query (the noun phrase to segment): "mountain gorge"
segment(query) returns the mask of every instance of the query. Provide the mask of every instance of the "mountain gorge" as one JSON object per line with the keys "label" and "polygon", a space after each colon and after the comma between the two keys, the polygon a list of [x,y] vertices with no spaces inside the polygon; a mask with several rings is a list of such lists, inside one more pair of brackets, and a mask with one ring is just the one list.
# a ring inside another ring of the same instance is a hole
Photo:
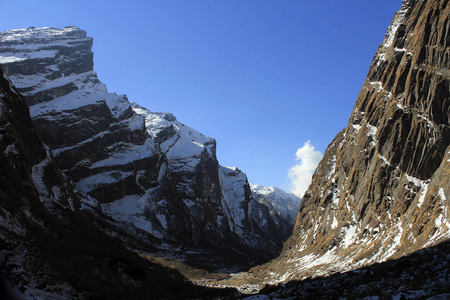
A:
{"label": "mountain gorge", "polygon": [[[0,162],[2,169],[0,180],[0,238],[1,298],[12,296],[35,298],[63,297],[76,299],[229,298],[243,297],[233,287],[244,293],[261,293],[257,297],[323,299],[350,298],[412,298],[450,295],[450,254],[448,250],[450,231],[450,8],[448,0],[404,0],[375,55],[346,127],[330,143],[302,200],[279,189],[250,184],[245,174],[237,168],[221,166],[216,158],[216,141],[179,122],[173,114],[154,112],[128,100],[126,96],[109,93],[93,69],[92,39],[79,27],[17,29],[0,33],[0,61],[5,76],[0,76]],[[180,274],[171,259],[181,260],[191,266],[228,273],[197,272],[190,282]],[[270,259],[246,272],[235,273]],[[167,259],[163,264],[156,263],[161,257]]]}
{"label": "mountain gorge", "polygon": [[349,271],[405,256],[421,249],[436,245],[450,238],[449,196],[450,192],[450,75],[449,71],[450,37],[450,8],[447,1],[404,1],[401,9],[396,13],[383,42],[378,48],[347,125],[329,145],[302,200],[292,237],[286,242],[280,256],[268,264],[254,269],[250,277],[271,284]]}

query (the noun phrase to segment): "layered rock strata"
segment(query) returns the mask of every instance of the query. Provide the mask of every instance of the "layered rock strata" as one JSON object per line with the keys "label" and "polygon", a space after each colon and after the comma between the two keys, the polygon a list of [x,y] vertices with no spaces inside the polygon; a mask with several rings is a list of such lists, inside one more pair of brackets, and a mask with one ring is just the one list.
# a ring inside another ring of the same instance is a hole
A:
{"label": "layered rock strata", "polygon": [[98,227],[108,227],[97,219],[100,213],[99,208],[95,200],[74,189],[74,186],[59,169],[51,153],[41,140],[32,123],[27,105],[23,98],[4,76],[0,67],[0,165],[2,171],[0,175],[0,299],[122,299],[189,298],[227,296],[232,296],[234,292],[203,289],[192,285],[176,271],[150,263],[124,247],[119,241],[105,234]]}
{"label": "layered rock strata", "polygon": [[[30,28],[0,32],[0,61],[6,74],[26,99],[35,126],[66,176],[75,183],[76,187],[93,198],[100,204],[102,212],[110,218],[110,222],[128,231],[128,236],[138,236],[142,241],[141,250],[145,252],[148,242],[162,249],[171,244],[169,252],[177,251],[185,246],[203,249],[223,249],[227,253],[233,253],[251,261],[275,257],[288,234],[272,236],[270,233],[283,231],[280,214],[267,213],[268,207],[254,199],[245,174],[234,168],[227,168],[219,165],[216,156],[216,141],[177,121],[173,115],[168,113],[154,113],[137,105],[132,106],[125,95],[110,94],[93,69],[92,39],[84,31],[72,26],[60,29],[50,28]],[[133,243],[134,247],[139,247],[139,243]]]}

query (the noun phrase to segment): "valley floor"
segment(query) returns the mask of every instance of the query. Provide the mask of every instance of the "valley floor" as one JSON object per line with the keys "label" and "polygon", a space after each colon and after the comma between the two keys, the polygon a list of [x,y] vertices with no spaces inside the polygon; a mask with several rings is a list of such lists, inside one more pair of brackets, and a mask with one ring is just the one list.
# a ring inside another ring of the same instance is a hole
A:
{"label": "valley floor", "polygon": [[217,288],[235,288],[243,294],[241,298],[256,299],[450,299],[450,240],[429,248],[423,249],[408,256],[344,273],[338,273],[323,277],[319,277],[285,283],[275,286],[266,286],[253,273],[245,272],[231,274],[202,272],[198,270],[191,269],[182,271],[183,275],[188,277],[194,284]]}

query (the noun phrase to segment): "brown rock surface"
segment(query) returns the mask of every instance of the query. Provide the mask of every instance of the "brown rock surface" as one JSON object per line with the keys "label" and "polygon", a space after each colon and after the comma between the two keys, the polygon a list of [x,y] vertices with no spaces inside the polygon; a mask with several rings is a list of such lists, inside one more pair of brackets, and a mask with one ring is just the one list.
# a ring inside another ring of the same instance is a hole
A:
{"label": "brown rock surface", "polygon": [[404,1],[401,10],[396,13],[383,42],[376,53],[346,128],[340,132],[329,146],[313,177],[312,182],[302,201],[292,237],[286,242],[281,256],[265,266],[254,271],[256,277],[263,278],[270,283],[340,272],[407,255],[422,248],[450,239],[450,128],[449,124],[450,112],[450,5],[448,0]]}

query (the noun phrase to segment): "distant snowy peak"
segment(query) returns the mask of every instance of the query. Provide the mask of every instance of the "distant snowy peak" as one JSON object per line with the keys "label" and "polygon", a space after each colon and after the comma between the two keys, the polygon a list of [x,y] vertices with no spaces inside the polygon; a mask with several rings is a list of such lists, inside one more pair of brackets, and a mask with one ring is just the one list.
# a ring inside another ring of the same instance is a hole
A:
{"label": "distant snowy peak", "polygon": [[269,196],[274,199],[284,200],[288,199],[289,200],[294,204],[298,206],[300,205],[301,198],[292,193],[288,193],[281,189],[276,187],[268,187],[250,183],[250,185],[252,192],[263,195],[268,196]]}
{"label": "distant snowy peak", "polygon": [[267,187],[255,184],[250,183],[250,187],[253,195],[258,202],[264,203],[264,201],[269,201],[276,213],[293,225],[300,205],[301,199],[295,195],[291,193],[286,192],[281,189],[274,187]]}

